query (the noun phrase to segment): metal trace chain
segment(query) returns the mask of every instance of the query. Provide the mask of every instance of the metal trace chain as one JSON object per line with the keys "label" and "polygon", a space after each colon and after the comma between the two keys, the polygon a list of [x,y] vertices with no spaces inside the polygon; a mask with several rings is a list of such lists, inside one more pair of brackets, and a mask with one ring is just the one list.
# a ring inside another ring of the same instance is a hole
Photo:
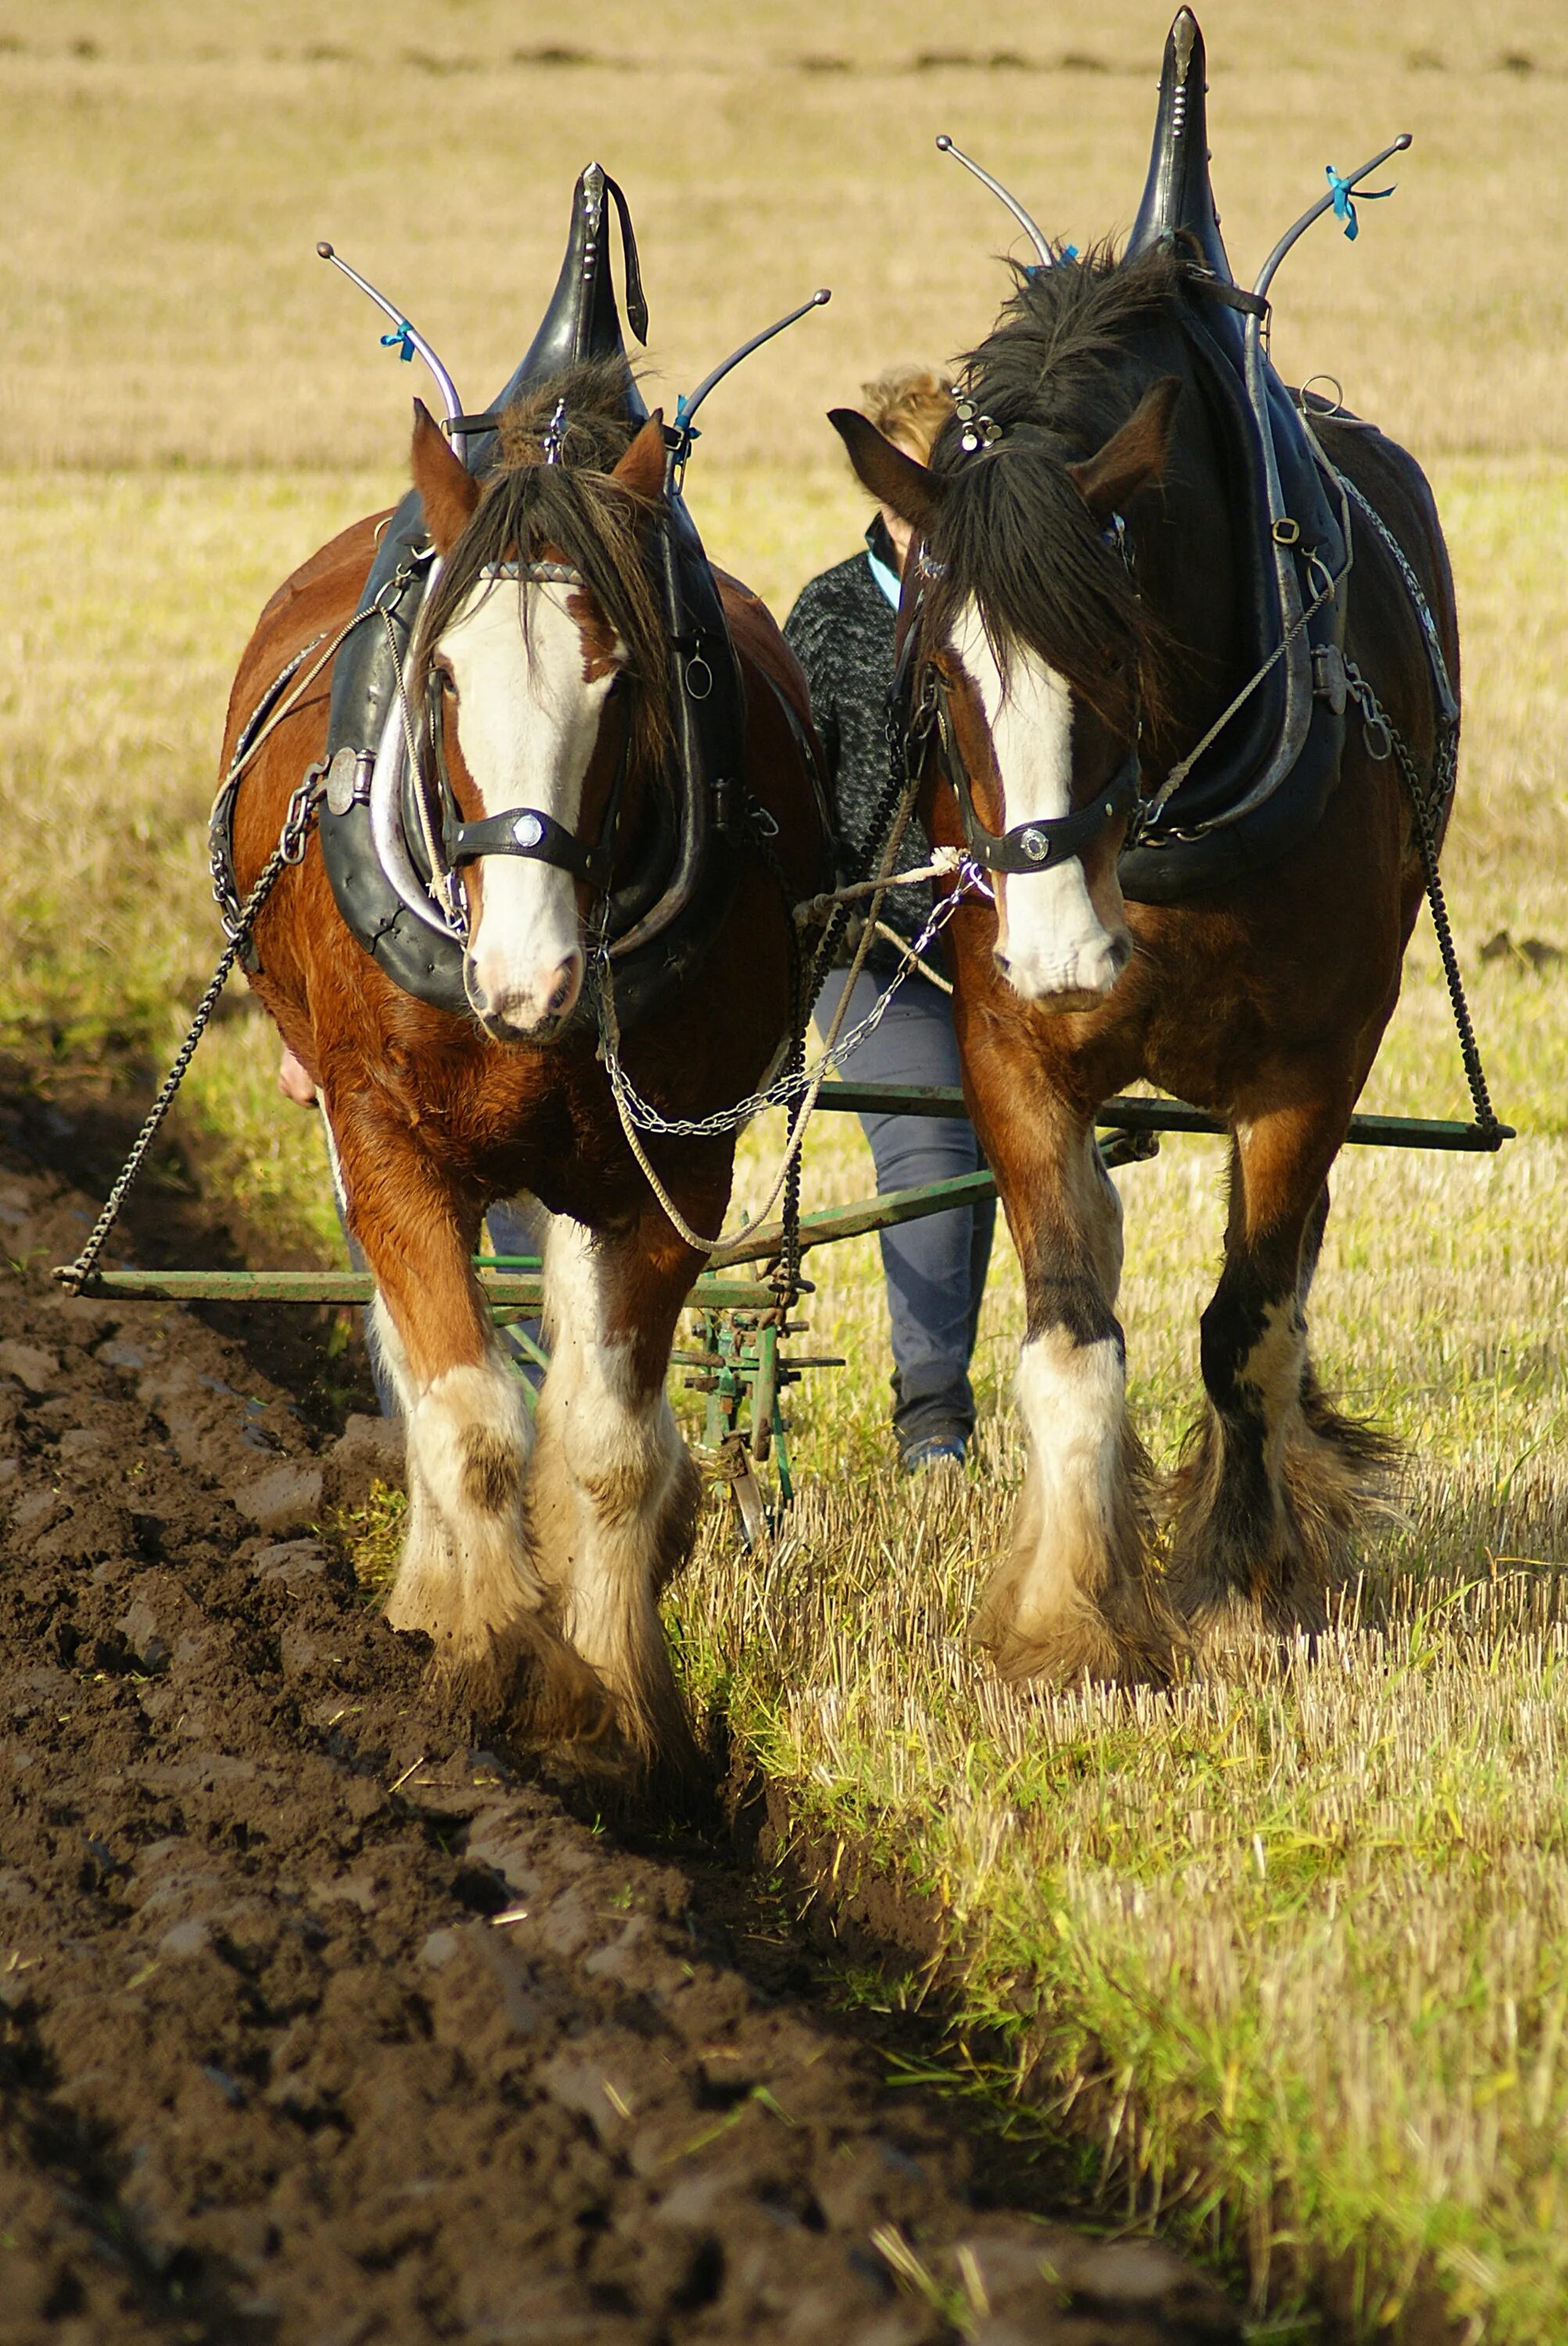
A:
{"label": "metal trace chain", "polygon": [[[704,1118],[667,1118],[640,1097],[614,1051],[606,1053],[606,1064],[618,1097],[624,1099],[638,1128],[659,1137],[690,1138],[716,1137],[741,1127],[769,1107],[788,1106],[790,1100],[820,1086],[820,1077],[837,1069],[881,1024],[893,994],[918,964],[919,958],[949,923],[963,900],[962,886],[938,902],[912,944],[898,938],[905,958],[870,1011],[808,1067],[777,1078],[768,1087]],[[900,883],[904,875],[894,874],[880,885],[885,889]],[[878,924],[868,922],[868,933]]]}
{"label": "metal trace chain", "polygon": [[1400,570],[1427,643],[1429,654],[1439,677],[1441,691],[1451,704],[1456,701],[1434,617],[1416,572],[1397,536],[1350,476],[1339,474],[1340,482],[1373,525]]}
{"label": "metal trace chain", "polygon": [[[1430,790],[1424,787],[1417,761],[1375,691],[1353,660],[1346,658],[1347,690],[1361,710],[1369,754],[1375,758],[1392,750],[1410,799],[1414,827],[1427,894],[1478,1128],[1490,1136],[1504,1133],[1493,1108],[1461,972],[1440,868],[1436,822],[1452,790],[1457,763],[1458,727],[1456,719],[1441,719]],[[1380,753],[1369,738],[1378,732],[1389,746]]]}
{"label": "metal trace chain", "polygon": [[[726,1242],[722,1232],[711,1239],[695,1231],[685,1220],[650,1160],[638,1132],[639,1115],[656,1119],[642,1128],[682,1137],[716,1137],[748,1120],[764,1106],[784,1103],[798,1089],[802,1095],[771,1190],[757,1219],[764,1220],[785,1188],[798,1159],[853,988],[870,950],[873,925],[867,922],[820,1057],[809,1069],[802,1068],[745,1102],[706,1119],[667,1120],[640,1098],[626,1076],[619,1056],[619,1038],[607,954],[602,945],[596,964],[600,1028],[600,1052],[625,1138],[662,1209],[685,1243],[700,1252],[716,1253]],[[883,891],[893,882],[890,869],[912,811],[919,776],[901,778],[898,795],[885,794],[886,815],[879,808],[878,823],[892,823],[881,853],[878,886]],[[797,1195],[792,1213],[787,1207],[785,1239],[780,1260],[785,1271],[799,1251]],[[820,972],[816,959],[800,1000],[808,1005],[814,998]],[[802,1043],[808,1011],[797,1006],[797,1040]],[[838,1046],[840,1058],[859,1037],[858,1033]],[[898,972],[889,994],[901,983],[908,969]],[[835,912],[823,942],[831,935],[839,915]],[[946,920],[952,909],[939,907]]]}
{"label": "metal trace chain", "polygon": [[[325,794],[321,766],[314,765],[292,794],[278,843],[236,916],[229,915],[226,875],[210,858],[211,877],[228,943],[196,1010],[187,1035],[79,1257],[54,1272],[60,1283],[77,1290],[90,1277],[149,1148],[168,1114],[232,969],[248,943],[256,920],[283,870],[302,861],[311,822]],[[359,611],[329,640],[318,636],[288,663],[242,728],[218,796],[233,789],[256,755],[354,630],[381,607],[387,593],[400,594],[419,566],[414,562],[403,564],[370,606]],[[297,674],[303,662],[325,639],[325,647],[302,677]]]}

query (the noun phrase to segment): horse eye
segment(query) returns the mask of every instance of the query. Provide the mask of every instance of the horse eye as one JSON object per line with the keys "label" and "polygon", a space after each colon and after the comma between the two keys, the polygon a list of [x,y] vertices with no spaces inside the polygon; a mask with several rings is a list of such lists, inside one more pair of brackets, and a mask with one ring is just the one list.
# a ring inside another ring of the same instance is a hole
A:
{"label": "horse eye", "polygon": [[441,690],[446,696],[455,699],[458,696],[458,690],[454,676],[449,666],[443,661],[437,660],[433,665],[435,674],[439,680]]}

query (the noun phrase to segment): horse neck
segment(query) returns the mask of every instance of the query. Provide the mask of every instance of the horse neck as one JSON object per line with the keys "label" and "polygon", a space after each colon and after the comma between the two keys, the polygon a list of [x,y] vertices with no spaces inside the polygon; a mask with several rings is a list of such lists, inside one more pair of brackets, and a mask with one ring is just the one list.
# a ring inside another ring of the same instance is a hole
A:
{"label": "horse neck", "polygon": [[1173,321],[1163,326],[1141,351],[1131,402],[1160,375],[1176,373],[1184,384],[1166,478],[1146,498],[1152,519],[1137,539],[1138,588],[1170,647],[1166,665],[1166,722],[1161,730],[1170,738],[1153,746],[1172,752],[1205,729],[1250,673],[1251,660],[1242,600],[1246,582],[1238,563],[1232,515],[1237,495],[1188,337]]}

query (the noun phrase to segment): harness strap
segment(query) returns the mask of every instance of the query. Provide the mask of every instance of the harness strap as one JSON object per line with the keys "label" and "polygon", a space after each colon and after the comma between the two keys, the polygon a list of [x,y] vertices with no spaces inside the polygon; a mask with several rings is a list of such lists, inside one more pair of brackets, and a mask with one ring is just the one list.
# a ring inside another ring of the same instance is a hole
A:
{"label": "harness strap", "polygon": [[606,850],[585,846],[575,834],[543,810],[525,808],[472,821],[446,820],[442,832],[446,859],[453,868],[489,856],[510,855],[537,861],[565,870],[575,878],[600,891],[609,885],[614,858]]}
{"label": "harness strap", "polygon": [[936,723],[942,764],[957,801],[967,850],[973,862],[993,872],[1019,875],[1037,873],[1081,854],[1111,822],[1135,811],[1140,800],[1140,758],[1135,743],[1112,779],[1091,801],[1059,817],[1038,818],[1015,825],[1001,835],[991,832],[981,821],[973,803],[970,776],[954,740],[948,710],[946,681],[938,673]]}

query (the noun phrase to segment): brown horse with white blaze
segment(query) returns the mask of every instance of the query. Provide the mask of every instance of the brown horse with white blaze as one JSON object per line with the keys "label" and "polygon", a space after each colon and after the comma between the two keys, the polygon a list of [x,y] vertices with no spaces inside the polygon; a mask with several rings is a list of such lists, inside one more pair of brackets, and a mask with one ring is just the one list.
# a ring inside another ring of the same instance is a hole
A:
{"label": "brown horse with white blaze", "polygon": [[[1308,1356],[1305,1310],[1329,1209],[1329,1176],[1394,1005],[1424,876],[1399,765],[1350,713],[1319,819],[1287,855],[1169,903],[1125,902],[1117,872],[1129,819],[1244,687],[1253,664],[1239,616],[1246,584],[1229,517],[1236,490],[1181,310],[1194,299],[1182,253],[1167,247],[1119,261],[1107,252],[1024,273],[995,331],[965,362],[974,424],[952,423],[921,467],[847,411],[832,416],[864,484],[913,524],[923,549],[907,571],[903,618],[917,688],[928,679],[937,715],[924,801],[932,841],[964,846],[959,789],[993,840],[1043,843],[1041,869],[1014,854],[951,922],[965,1093],[1023,1260],[1028,1314],[1016,1388],[1033,1460],[1011,1546],[984,1598],[979,1629],[1008,1675],[1161,1679],[1195,1636],[1313,1627],[1387,1448],[1324,1400]],[[1153,1484],[1125,1409],[1124,1338],[1115,1312],[1122,1258],[1121,1206],[1095,1147],[1095,1111],[1139,1078],[1225,1117],[1233,1136],[1224,1269],[1201,1325],[1206,1406],[1173,1486],[1167,1569],[1152,1564]],[[1343,651],[1376,692],[1427,777],[1434,771],[1440,719],[1417,613],[1381,534],[1357,530]],[[1325,421],[1319,433],[1331,463],[1374,506],[1413,565],[1457,687],[1458,648],[1451,581],[1431,493],[1412,459],[1372,428]]]}
{"label": "brown horse with white blaze", "polygon": [[[425,1632],[484,1712],[541,1741],[585,1744],[644,1770],[687,1767],[692,1749],[656,1606],[692,1539],[699,1487],[664,1392],[677,1317],[704,1259],[677,1233],[627,1146],[600,1058],[592,1008],[596,911],[657,836],[679,677],[652,582],[655,537],[670,521],[661,419],[627,416],[622,370],[587,367],[536,388],[504,417],[500,462],[475,480],[420,409],[412,468],[439,566],[410,658],[408,704],[429,722],[460,820],[450,862],[463,901],[469,1014],[433,1006],[396,984],[341,917],[317,836],[270,899],[257,929],[256,990],[317,1085],[339,1162],[349,1219],[375,1279],[374,1322],[406,1419],[409,1525],[387,1615],[396,1627]],[[748,1092],[779,1050],[792,1016],[791,896],[826,885],[830,872],[818,798],[800,742],[809,717],[804,683],[765,608],[742,587],[720,580],[723,608],[744,689],[744,760],[734,783],[770,839],[766,856],[732,846],[732,896],[694,968],[622,1046],[631,1081],[671,1116],[701,1117]],[[545,1277],[552,1354],[535,1421],[497,1341],[472,1260],[486,1208],[524,1192],[550,1210]],[[299,650],[341,627],[356,611],[382,524],[372,517],[349,529],[294,574],[264,610],[232,689],[226,755],[269,682]],[[244,780],[232,825],[236,873],[248,887],[277,842],[290,795],[327,740],[330,671],[271,733]],[[689,1227],[717,1233],[729,1196],[734,1135],[648,1143],[666,1188]],[[488,826],[524,809],[561,845],[549,861],[508,848]]]}

